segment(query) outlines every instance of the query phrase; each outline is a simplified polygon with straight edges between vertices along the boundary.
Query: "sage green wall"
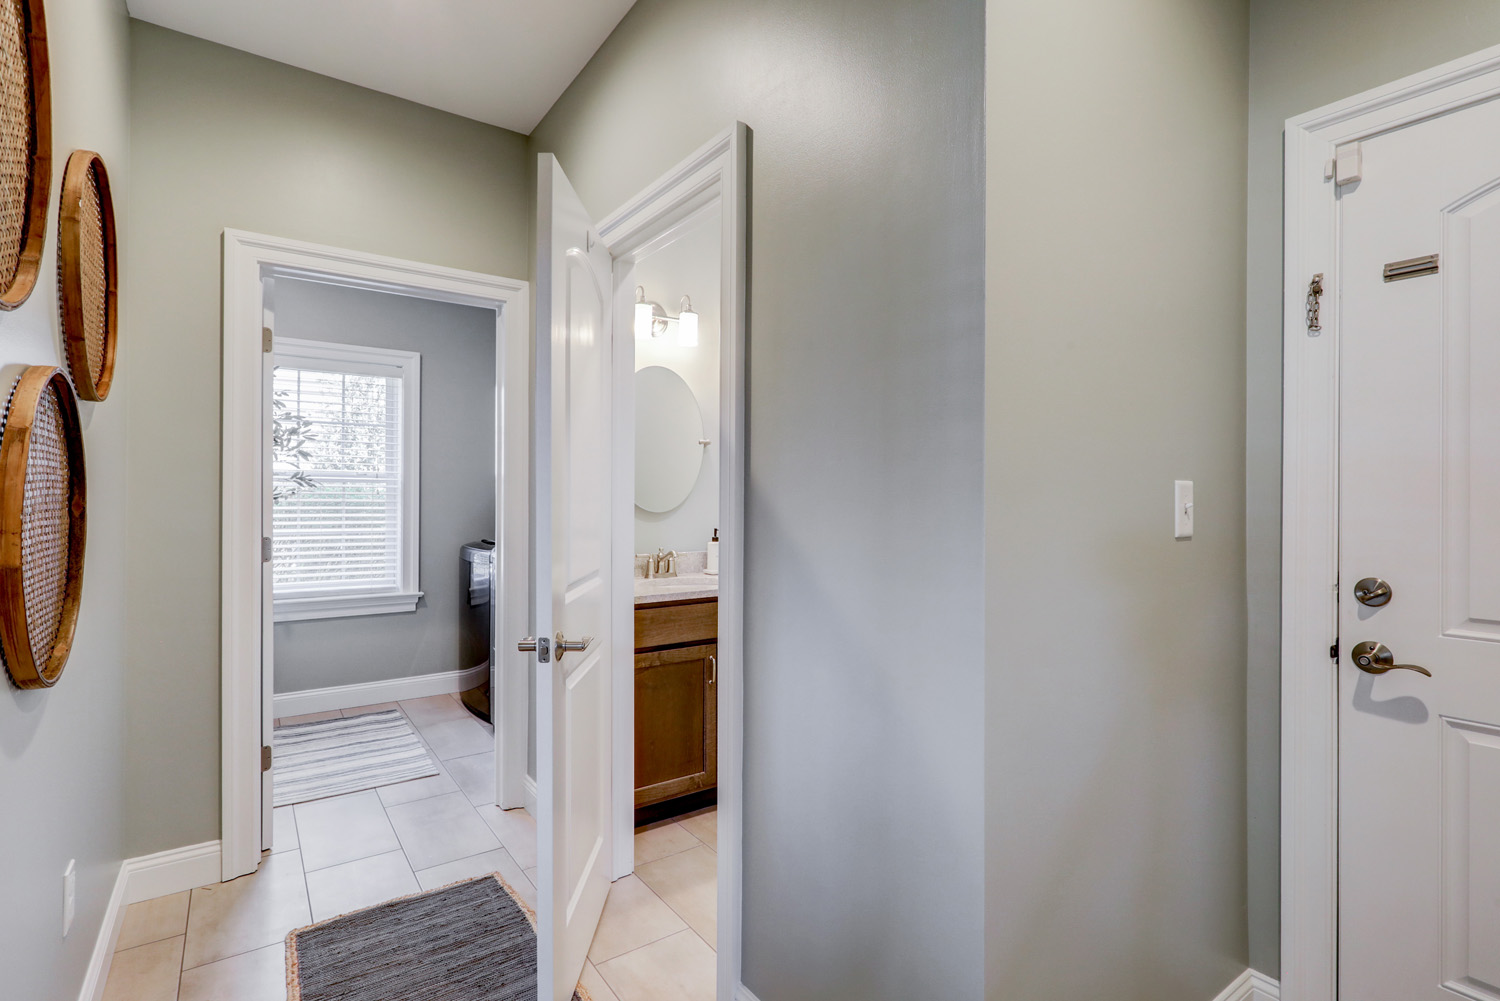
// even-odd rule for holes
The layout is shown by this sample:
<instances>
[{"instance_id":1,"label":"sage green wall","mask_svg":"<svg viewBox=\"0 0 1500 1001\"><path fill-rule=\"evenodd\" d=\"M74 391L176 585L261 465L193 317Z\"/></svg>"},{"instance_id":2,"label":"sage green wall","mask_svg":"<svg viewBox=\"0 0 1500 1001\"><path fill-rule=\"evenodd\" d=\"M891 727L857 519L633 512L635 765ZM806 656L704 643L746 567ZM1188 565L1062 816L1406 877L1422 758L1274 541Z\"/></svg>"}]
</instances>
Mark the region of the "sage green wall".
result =
<instances>
[{"instance_id":1,"label":"sage green wall","mask_svg":"<svg viewBox=\"0 0 1500 1001\"><path fill-rule=\"evenodd\" d=\"M128 348L142 417L130 442L129 658L126 855L142 854L219 838L220 720L219 593L221 332L220 328L221 230L230 227L513 277L527 274L530 200L523 137L140 22L131 22L131 85L132 217L137 223L125 261L131 281L124 303L133 328L143 332Z\"/></svg>"},{"instance_id":2,"label":"sage green wall","mask_svg":"<svg viewBox=\"0 0 1500 1001\"><path fill-rule=\"evenodd\" d=\"M1437 0L1420 4L1391 0L1254 0L1250 16L1250 72L1247 348L1247 531L1250 643L1249 673L1251 958L1256 968L1273 976L1279 973L1279 642L1281 403L1282 174L1283 128L1286 119L1500 43L1500 6L1489 0Z\"/></svg>"},{"instance_id":3,"label":"sage green wall","mask_svg":"<svg viewBox=\"0 0 1500 1001\"><path fill-rule=\"evenodd\" d=\"M1247 9L1227 0L989 1L987 30L986 537L986 994L997 1001L1068 1001L1099 996L1135 1001L1207 1001L1247 967L1245 758L1244 319ZM1196 532L1192 541L1173 540L1173 480L1195 480Z\"/></svg>"},{"instance_id":4,"label":"sage green wall","mask_svg":"<svg viewBox=\"0 0 1500 1001\"><path fill-rule=\"evenodd\" d=\"M277 622L273 631L276 694L463 670L485 663L489 659L487 606L469 606L466 566L459 557L462 544L495 535L496 310L314 282L279 278L274 285L276 336L418 352L421 356L418 534L418 589L423 593L414 610L401 613Z\"/></svg>"},{"instance_id":5,"label":"sage green wall","mask_svg":"<svg viewBox=\"0 0 1500 1001\"><path fill-rule=\"evenodd\" d=\"M127 579L126 454L127 415L135 407L133 333L128 321L121 326L121 351L109 400L80 404L87 464L88 510L86 556L79 620L70 661L55 688L23 692L0 680L0 997L43 1001L77 997L124 854L121 826L126 676L125 628ZM119 238L127 249L134 241L126 201L131 179L127 126L128 22L122 0L49 0L47 8L53 115L51 198L39 282L24 306L0 315L0 400L26 365L63 365L58 318L56 272L58 194L67 157L76 148L94 149L103 155L112 181ZM70 859L77 861L76 916L69 936L62 937L63 871Z\"/></svg>"},{"instance_id":6,"label":"sage green wall","mask_svg":"<svg viewBox=\"0 0 1500 1001\"><path fill-rule=\"evenodd\" d=\"M532 152L554 152L590 210L601 218L738 118L752 129L747 523L744 982L763 1001L806 998L977 999L982 993L983 930L981 573L982 355L982 4L975 0L733 0L640 0L533 133Z\"/></svg>"}]
</instances>

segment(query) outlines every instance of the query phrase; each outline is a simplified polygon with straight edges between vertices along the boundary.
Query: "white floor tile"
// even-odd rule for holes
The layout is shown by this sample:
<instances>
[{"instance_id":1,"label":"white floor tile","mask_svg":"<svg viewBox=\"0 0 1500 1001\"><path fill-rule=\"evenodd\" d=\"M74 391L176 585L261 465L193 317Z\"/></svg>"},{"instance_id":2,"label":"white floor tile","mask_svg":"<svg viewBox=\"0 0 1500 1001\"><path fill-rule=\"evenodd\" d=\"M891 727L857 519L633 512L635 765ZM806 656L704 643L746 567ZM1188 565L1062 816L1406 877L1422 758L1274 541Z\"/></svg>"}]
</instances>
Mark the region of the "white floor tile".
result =
<instances>
[{"instance_id":1,"label":"white floor tile","mask_svg":"<svg viewBox=\"0 0 1500 1001\"><path fill-rule=\"evenodd\" d=\"M294 810L294 806L284 806L273 809L273 852L279 852L298 849L299 845Z\"/></svg>"},{"instance_id":2,"label":"white floor tile","mask_svg":"<svg viewBox=\"0 0 1500 1001\"><path fill-rule=\"evenodd\" d=\"M419 870L486 852L501 847L501 843L462 793L451 793L446 795L391 807L388 811L390 821L413 868Z\"/></svg>"},{"instance_id":3,"label":"white floor tile","mask_svg":"<svg viewBox=\"0 0 1500 1001\"><path fill-rule=\"evenodd\" d=\"M184 967L189 969L242 953L279 943L289 931L311 923L300 853L294 851L267 856L258 872L223 883L193 890L191 895L184 960Z\"/></svg>"},{"instance_id":4,"label":"white floor tile","mask_svg":"<svg viewBox=\"0 0 1500 1001\"><path fill-rule=\"evenodd\" d=\"M421 888L403 852L399 850L307 873L307 886L313 921L318 922L389 900L418 892Z\"/></svg>"},{"instance_id":5,"label":"white floor tile","mask_svg":"<svg viewBox=\"0 0 1500 1001\"><path fill-rule=\"evenodd\" d=\"M459 788L474 805L493 805L495 801L496 782L494 750L490 750L479 754L449 759L443 764Z\"/></svg>"},{"instance_id":6,"label":"white floor tile","mask_svg":"<svg viewBox=\"0 0 1500 1001\"><path fill-rule=\"evenodd\" d=\"M506 849L523 869L533 868L537 865L536 822L525 809L500 810L497 806L477 806L478 813L500 839Z\"/></svg>"},{"instance_id":7,"label":"white floor tile","mask_svg":"<svg viewBox=\"0 0 1500 1001\"><path fill-rule=\"evenodd\" d=\"M648 830L637 832L634 837L635 864L639 866L679 852L698 847L702 844L700 840L677 823L671 823Z\"/></svg>"},{"instance_id":8,"label":"white floor tile","mask_svg":"<svg viewBox=\"0 0 1500 1001\"><path fill-rule=\"evenodd\" d=\"M716 955L698 935L688 929L596 966L600 974L621 1001L714 1001L716 990Z\"/></svg>"},{"instance_id":9,"label":"white floor tile","mask_svg":"<svg viewBox=\"0 0 1500 1001\"><path fill-rule=\"evenodd\" d=\"M680 825L691 833L706 845L716 850L717 846L717 811L713 810L706 813L697 815L679 820Z\"/></svg>"},{"instance_id":10,"label":"white floor tile","mask_svg":"<svg viewBox=\"0 0 1500 1001\"><path fill-rule=\"evenodd\" d=\"M405 700L399 703L400 707L414 725L420 727L445 721L467 719L472 718L468 711L453 697L447 694L411 700Z\"/></svg>"},{"instance_id":11,"label":"white floor tile","mask_svg":"<svg viewBox=\"0 0 1500 1001\"><path fill-rule=\"evenodd\" d=\"M145 944L185 935L188 915L189 891L179 893L129 905L125 911L116 947L117 951L133 948Z\"/></svg>"},{"instance_id":12,"label":"white floor tile","mask_svg":"<svg viewBox=\"0 0 1500 1001\"><path fill-rule=\"evenodd\" d=\"M116 952L112 958L103 996L104 1001L177 1001L184 939L179 936L142 945Z\"/></svg>"},{"instance_id":13,"label":"white floor tile","mask_svg":"<svg viewBox=\"0 0 1500 1001\"><path fill-rule=\"evenodd\" d=\"M676 854L636 868L636 875L676 912L707 942L716 942L717 896L716 890L717 854L705 845L688 851Z\"/></svg>"},{"instance_id":14,"label":"white floor tile","mask_svg":"<svg viewBox=\"0 0 1500 1001\"><path fill-rule=\"evenodd\" d=\"M466 717L421 725L419 730L424 740L436 756L443 761L482 753L493 748L494 739L477 720L467 716L467 710L459 709Z\"/></svg>"},{"instance_id":15,"label":"white floor tile","mask_svg":"<svg viewBox=\"0 0 1500 1001\"><path fill-rule=\"evenodd\" d=\"M388 807L458 791L458 787L441 763L437 762L440 772L436 775L380 787L377 791L383 804Z\"/></svg>"},{"instance_id":16,"label":"white floor tile","mask_svg":"<svg viewBox=\"0 0 1500 1001\"><path fill-rule=\"evenodd\" d=\"M294 809L303 865L309 871L392 851L401 847L378 794L372 790L295 805Z\"/></svg>"},{"instance_id":17,"label":"white floor tile","mask_svg":"<svg viewBox=\"0 0 1500 1001\"><path fill-rule=\"evenodd\" d=\"M287 996L285 954L285 946L279 942L273 945L183 972L178 1001L285 1001Z\"/></svg>"},{"instance_id":18,"label":"white floor tile","mask_svg":"<svg viewBox=\"0 0 1500 1001\"><path fill-rule=\"evenodd\" d=\"M649 888L632 874L616 881L610 886L604 909L587 957L596 964L604 962L688 928L681 917Z\"/></svg>"}]
</instances>

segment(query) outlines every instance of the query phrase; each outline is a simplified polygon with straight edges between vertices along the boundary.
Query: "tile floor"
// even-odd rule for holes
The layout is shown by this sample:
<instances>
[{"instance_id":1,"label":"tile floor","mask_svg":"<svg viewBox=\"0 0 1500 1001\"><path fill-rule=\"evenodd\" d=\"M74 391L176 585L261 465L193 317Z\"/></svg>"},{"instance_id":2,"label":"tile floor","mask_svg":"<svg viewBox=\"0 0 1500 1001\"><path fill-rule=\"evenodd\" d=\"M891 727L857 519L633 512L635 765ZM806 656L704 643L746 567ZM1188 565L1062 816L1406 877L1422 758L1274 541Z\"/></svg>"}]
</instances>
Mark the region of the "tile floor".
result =
<instances>
[{"instance_id":1,"label":"tile floor","mask_svg":"<svg viewBox=\"0 0 1500 1001\"><path fill-rule=\"evenodd\" d=\"M291 718L306 721L400 706L440 765L439 775L338 797L279 808L274 813L274 848L255 874L128 907L105 991L105 1001L286 1001L283 937L292 929L344 912L497 870L535 907L536 827L525 810L501 811L493 805L493 732L470 715L454 696L443 696Z\"/></svg>"},{"instance_id":2,"label":"tile floor","mask_svg":"<svg viewBox=\"0 0 1500 1001\"><path fill-rule=\"evenodd\" d=\"M491 804L493 753L487 728L469 715L454 696L437 697L292 718L307 721L400 706L441 765L440 775L275 810L273 850L255 874L127 907L104 995L105 1001L286 1001L283 937L294 928L392 898L498 870L535 907L536 825L525 810L502 811ZM716 811L708 810L644 828L636 834L636 873L613 884L581 980L595 1001L712 1001L715 993L716 867Z\"/></svg>"},{"instance_id":3,"label":"tile floor","mask_svg":"<svg viewBox=\"0 0 1500 1001\"><path fill-rule=\"evenodd\" d=\"M711 809L640 829L635 836L636 873L612 884L581 980L596 1001L714 1001L716 984L716 811Z\"/></svg>"}]
</instances>

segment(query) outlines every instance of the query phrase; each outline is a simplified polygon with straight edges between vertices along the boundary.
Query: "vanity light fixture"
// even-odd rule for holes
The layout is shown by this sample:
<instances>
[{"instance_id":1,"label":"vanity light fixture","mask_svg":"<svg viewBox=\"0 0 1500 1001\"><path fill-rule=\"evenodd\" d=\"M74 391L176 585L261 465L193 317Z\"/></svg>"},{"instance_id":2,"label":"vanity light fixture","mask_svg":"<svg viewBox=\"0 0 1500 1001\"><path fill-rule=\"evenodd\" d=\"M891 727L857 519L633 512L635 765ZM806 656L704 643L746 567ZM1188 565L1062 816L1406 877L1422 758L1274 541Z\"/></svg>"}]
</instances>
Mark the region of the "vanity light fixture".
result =
<instances>
[{"instance_id":1,"label":"vanity light fixture","mask_svg":"<svg viewBox=\"0 0 1500 1001\"><path fill-rule=\"evenodd\" d=\"M647 300L644 287L637 285L633 328L637 341L662 338L667 332L670 323L678 324L677 345L692 347L699 345L699 316L692 308L690 298L684 294L680 303L680 312L678 316L668 316L660 305Z\"/></svg>"},{"instance_id":2,"label":"vanity light fixture","mask_svg":"<svg viewBox=\"0 0 1500 1001\"><path fill-rule=\"evenodd\" d=\"M681 300L678 321L678 345L695 348L699 343L699 318L697 313L693 311L689 297L685 294Z\"/></svg>"}]
</instances>

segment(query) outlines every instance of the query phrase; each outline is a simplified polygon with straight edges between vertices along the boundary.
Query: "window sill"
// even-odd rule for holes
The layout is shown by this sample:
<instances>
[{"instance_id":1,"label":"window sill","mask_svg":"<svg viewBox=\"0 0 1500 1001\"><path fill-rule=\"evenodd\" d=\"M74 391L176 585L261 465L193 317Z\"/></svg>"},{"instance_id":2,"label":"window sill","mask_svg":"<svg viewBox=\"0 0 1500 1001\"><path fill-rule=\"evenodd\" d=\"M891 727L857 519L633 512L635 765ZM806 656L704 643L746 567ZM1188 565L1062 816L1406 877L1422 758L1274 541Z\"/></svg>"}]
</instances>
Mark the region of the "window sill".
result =
<instances>
[{"instance_id":1,"label":"window sill","mask_svg":"<svg viewBox=\"0 0 1500 1001\"><path fill-rule=\"evenodd\" d=\"M274 601L274 621L279 622L413 612L423 592L411 592L344 595L278 599Z\"/></svg>"}]
</instances>

